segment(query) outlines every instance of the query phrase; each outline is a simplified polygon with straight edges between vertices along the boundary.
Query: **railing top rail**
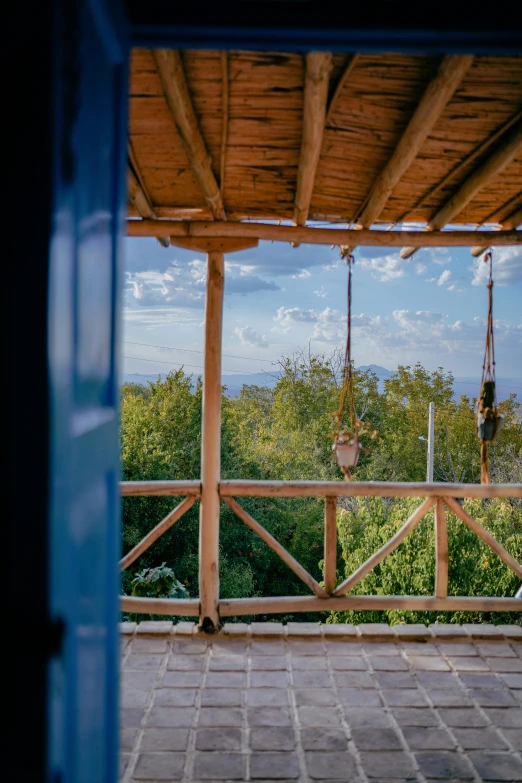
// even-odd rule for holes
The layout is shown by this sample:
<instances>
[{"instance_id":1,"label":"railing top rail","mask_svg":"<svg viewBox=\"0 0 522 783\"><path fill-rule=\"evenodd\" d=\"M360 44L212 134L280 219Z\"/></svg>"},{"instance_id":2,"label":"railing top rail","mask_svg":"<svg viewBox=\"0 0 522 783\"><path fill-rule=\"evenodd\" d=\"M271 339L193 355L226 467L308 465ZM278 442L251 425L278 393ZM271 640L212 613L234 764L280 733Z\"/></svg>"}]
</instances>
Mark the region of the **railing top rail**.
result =
<instances>
[{"instance_id":1,"label":"railing top rail","mask_svg":"<svg viewBox=\"0 0 522 783\"><path fill-rule=\"evenodd\" d=\"M193 495L200 496L201 492L201 481L199 480L179 481L169 480L147 481L124 481L120 482L121 495L126 497L139 496L184 496Z\"/></svg>"},{"instance_id":2,"label":"railing top rail","mask_svg":"<svg viewBox=\"0 0 522 783\"><path fill-rule=\"evenodd\" d=\"M228 480L220 482L220 496L279 497L347 497L360 496L409 497L495 498L499 497L522 498L522 484L466 484L411 482L355 482L333 481L275 481ZM201 480L178 481L168 480L157 481L121 481L120 486L122 496L183 496L201 494Z\"/></svg>"},{"instance_id":3,"label":"railing top rail","mask_svg":"<svg viewBox=\"0 0 522 783\"><path fill-rule=\"evenodd\" d=\"M472 484L388 482L303 481L269 481L229 480L220 482L220 492L222 496L293 497L299 496L334 497L367 496L398 497L445 497L468 498L488 498L503 497L518 498L522 497L522 484Z\"/></svg>"}]
</instances>

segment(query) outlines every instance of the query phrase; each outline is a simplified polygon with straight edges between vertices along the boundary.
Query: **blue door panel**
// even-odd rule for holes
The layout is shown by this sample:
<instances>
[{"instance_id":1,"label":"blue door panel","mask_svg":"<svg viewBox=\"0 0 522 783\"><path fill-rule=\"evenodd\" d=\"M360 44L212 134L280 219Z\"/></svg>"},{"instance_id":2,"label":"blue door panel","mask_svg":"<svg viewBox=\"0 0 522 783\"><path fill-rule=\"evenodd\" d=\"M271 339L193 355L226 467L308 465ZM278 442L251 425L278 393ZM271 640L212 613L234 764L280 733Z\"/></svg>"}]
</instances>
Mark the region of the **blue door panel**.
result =
<instances>
[{"instance_id":1,"label":"blue door panel","mask_svg":"<svg viewBox=\"0 0 522 783\"><path fill-rule=\"evenodd\" d=\"M118 640L117 634L119 581L117 565L120 545L118 414L118 292L120 287L122 219L125 209L127 31L112 2L72 0L57 17L56 78L56 157L54 227L50 250L49 351L52 436L51 459L51 609L53 617L63 622L65 630L62 649L49 667L49 779L63 783L113 783L117 780Z\"/></svg>"}]
</instances>

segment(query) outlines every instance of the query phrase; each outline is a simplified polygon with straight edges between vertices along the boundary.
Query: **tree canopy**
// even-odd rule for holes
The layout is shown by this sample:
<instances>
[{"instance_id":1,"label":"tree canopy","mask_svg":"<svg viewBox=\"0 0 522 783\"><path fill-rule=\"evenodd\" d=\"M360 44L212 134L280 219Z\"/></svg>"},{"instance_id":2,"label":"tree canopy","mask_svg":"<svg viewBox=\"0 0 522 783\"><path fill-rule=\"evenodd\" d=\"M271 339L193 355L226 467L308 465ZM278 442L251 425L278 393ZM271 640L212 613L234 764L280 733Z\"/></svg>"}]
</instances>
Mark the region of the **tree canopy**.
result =
<instances>
[{"instance_id":1,"label":"tree canopy","mask_svg":"<svg viewBox=\"0 0 522 783\"><path fill-rule=\"evenodd\" d=\"M282 359L274 388L244 385L238 398L222 396L222 478L298 480L345 480L332 455L332 413L338 408L342 365L340 353L319 356L305 350ZM379 430L379 437L364 444L368 447L352 474L354 480L425 481L426 472L426 442L429 402L435 402L435 445L434 476L436 481L471 482L480 481L480 448L475 429L474 398L453 399L453 376L442 368L430 372L419 364L401 367L381 386L374 372L354 372L357 417ZM202 385L180 369L147 386L124 384L121 394L121 447L123 480L199 478L200 466ZM307 589L270 549L237 519L226 505L221 507L220 566L221 596L228 597L307 594ZM324 510L322 498L243 498L242 505L290 551L317 580L322 578ZM414 499L390 500L375 498L339 502L339 581L389 538L407 516ZM455 594L513 596L518 586L516 577L461 523L450 515L450 590ZM415 532L356 588L356 592L400 594L433 594L434 543L432 518L429 514ZM194 507L134 563L131 574L125 571L123 585L126 592L132 592L132 580L141 570L167 564L191 596L198 595L198 512ZM522 481L522 434L520 406L514 394L499 406L505 419L490 456L492 481L511 482ZM470 501L466 507L518 560L522 560L522 508L518 501ZM123 550L128 551L174 507L171 498L124 498L123 509ZM377 612L365 621L417 621L434 620L424 613ZM454 613L450 620L478 621L476 614ZM363 621L363 615L344 614L342 620Z\"/></svg>"}]
</instances>

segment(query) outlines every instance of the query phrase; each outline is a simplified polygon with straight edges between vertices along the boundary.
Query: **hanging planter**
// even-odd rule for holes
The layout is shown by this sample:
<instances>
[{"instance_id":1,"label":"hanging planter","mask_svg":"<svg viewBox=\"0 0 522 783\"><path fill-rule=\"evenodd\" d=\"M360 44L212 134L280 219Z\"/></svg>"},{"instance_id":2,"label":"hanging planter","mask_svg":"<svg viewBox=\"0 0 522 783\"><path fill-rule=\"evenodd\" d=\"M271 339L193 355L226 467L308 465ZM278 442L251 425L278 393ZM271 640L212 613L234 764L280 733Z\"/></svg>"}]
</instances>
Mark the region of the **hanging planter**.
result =
<instances>
[{"instance_id":1,"label":"hanging planter","mask_svg":"<svg viewBox=\"0 0 522 783\"><path fill-rule=\"evenodd\" d=\"M335 452L335 456L338 464L345 475L346 471L356 466L358 461L361 446L357 436L350 433L344 433L342 431L335 441L332 448Z\"/></svg>"},{"instance_id":2,"label":"hanging planter","mask_svg":"<svg viewBox=\"0 0 522 783\"><path fill-rule=\"evenodd\" d=\"M499 415L496 403L495 382L492 380L483 381L480 397L477 404L477 433L480 440L489 442L494 441L502 422L502 416Z\"/></svg>"},{"instance_id":3,"label":"hanging planter","mask_svg":"<svg viewBox=\"0 0 522 783\"><path fill-rule=\"evenodd\" d=\"M348 299L347 336L339 410L333 414L337 424L337 431L333 434L334 440L332 449L337 462L347 481L351 480L350 470L357 465L361 450L368 454L368 450L361 445L360 436L365 435L375 438L379 434L369 424L356 418L353 373L351 354L351 284L353 257L351 254L347 259L348 269ZM348 403L349 429L343 429L343 420L347 401Z\"/></svg>"},{"instance_id":4,"label":"hanging planter","mask_svg":"<svg viewBox=\"0 0 522 783\"><path fill-rule=\"evenodd\" d=\"M493 289L492 266L492 254L490 250L485 256L484 262L490 264L488 287L488 315L485 350L480 394L477 401L476 414L477 434L481 442L481 483L490 484L489 459L489 443L494 441L501 425L502 419L498 411L496 397L495 362L493 324Z\"/></svg>"}]
</instances>

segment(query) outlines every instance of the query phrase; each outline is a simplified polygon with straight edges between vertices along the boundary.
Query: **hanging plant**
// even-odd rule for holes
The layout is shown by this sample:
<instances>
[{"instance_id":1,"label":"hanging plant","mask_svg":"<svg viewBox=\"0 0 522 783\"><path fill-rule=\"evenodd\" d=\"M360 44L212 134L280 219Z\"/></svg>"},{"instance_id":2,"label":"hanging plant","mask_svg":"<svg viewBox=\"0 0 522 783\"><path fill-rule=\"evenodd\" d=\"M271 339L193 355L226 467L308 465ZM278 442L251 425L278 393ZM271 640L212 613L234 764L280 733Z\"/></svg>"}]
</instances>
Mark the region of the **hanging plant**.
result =
<instances>
[{"instance_id":1,"label":"hanging plant","mask_svg":"<svg viewBox=\"0 0 522 783\"><path fill-rule=\"evenodd\" d=\"M493 288L492 265L492 254L489 250L484 257L484 262L490 265L488 286L488 314L485 351L482 372L481 388L476 407L477 435L481 441L481 483L490 484L489 463L489 443L494 440L500 427L502 418L498 412L496 397L495 361L493 323Z\"/></svg>"},{"instance_id":2,"label":"hanging plant","mask_svg":"<svg viewBox=\"0 0 522 783\"><path fill-rule=\"evenodd\" d=\"M333 435L334 439L333 449L336 460L346 479L351 480L350 469L356 466L359 458L360 450L368 454L369 450L361 445L360 438L365 435L375 439L379 434L368 422L364 422L356 417L355 408L355 399L353 373L353 364L351 356L351 293L353 256L349 254L347 258L348 272L348 303L347 326L347 337L340 399L339 410L332 415L336 421L337 426L336 431ZM348 406L349 424L348 428L343 427L343 423L347 402Z\"/></svg>"}]
</instances>

